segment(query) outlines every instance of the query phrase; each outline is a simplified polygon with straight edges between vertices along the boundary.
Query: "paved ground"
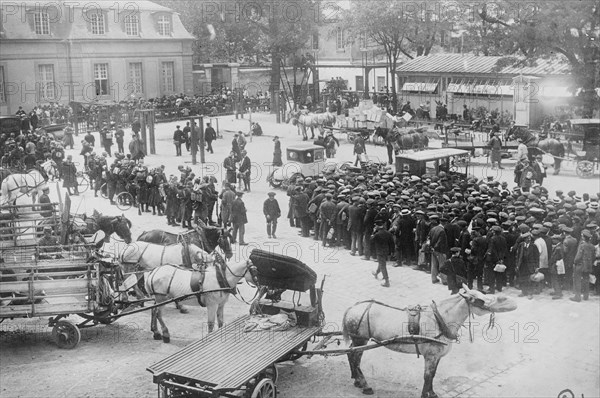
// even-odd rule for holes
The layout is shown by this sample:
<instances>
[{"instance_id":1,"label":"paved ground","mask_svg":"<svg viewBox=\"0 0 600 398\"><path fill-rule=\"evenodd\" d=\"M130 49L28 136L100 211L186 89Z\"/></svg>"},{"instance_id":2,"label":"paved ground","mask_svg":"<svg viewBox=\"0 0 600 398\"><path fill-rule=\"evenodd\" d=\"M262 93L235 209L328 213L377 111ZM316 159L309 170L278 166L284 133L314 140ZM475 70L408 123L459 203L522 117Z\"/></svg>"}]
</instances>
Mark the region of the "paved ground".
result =
<instances>
[{"instance_id":1,"label":"paved ground","mask_svg":"<svg viewBox=\"0 0 600 398\"><path fill-rule=\"evenodd\" d=\"M518 301L517 311L498 315L494 330L487 330L488 318L475 318L472 324L474 343L469 343L466 328L460 341L440 364L434 386L440 397L556 397L564 389L571 389L576 396L599 397L600 342L598 336L600 328L599 298L593 295L589 302L576 303L566 300L552 301L547 292L530 300L518 298L518 291L510 288L503 292ZM126 396L137 397L155 395L155 386L145 368L206 333L204 309L194 306L190 315L179 315L170 307L165 312L172 336L171 345L153 341L148 329L149 315L139 314L124 318L109 326L100 326L84 331L82 344L72 351L59 351L51 342L43 319L7 321L0 325L0 391L2 396ZM328 328L339 328L343 311L355 302L371 298L399 306L441 300L450 294L444 286L432 285L428 274L407 268L389 268L392 287L385 290L369 273L376 265L351 256L348 252L322 248L311 239L301 238L282 218L277 241L267 240L261 208L269 188L264 178L273 154L270 135L280 135L284 147L300 141L293 126L275 124L267 114L252 115L263 127L266 137L255 137L247 147L251 159L257 163L252 193L243 196L250 214L246 240L252 244L244 248L236 247L236 256L246 257L253 247L267 248L299 258L317 271L320 279L326 275L324 305ZM361 391L353 387L345 357L314 357L280 365L280 397L360 397ZM402 397L419 396L422 386L423 360L378 348L365 354L363 360L363 370L378 397ZM176 172L176 165L190 158L175 159L171 138L175 123L157 125L158 155L146 158L151 166L166 165L168 174ZM546 184L551 191L558 189L595 193L599 191L598 180L580 180L567 170L560 176L549 176ZM73 212L90 212L95 208L109 215L118 212L105 201L87 192L74 200ZM140 216L132 209L125 214L133 221L134 237L144 230L158 228L174 231L163 218L148 215ZM232 134L224 131L224 139L215 143L216 154L208 154L204 172L220 173L220 165L229 150ZM220 119L220 130L248 130L248 122L228 117ZM226 310L226 320L247 313L247 306L232 298ZM337 159L351 160L352 146L342 140ZM384 148L368 146L370 157L386 158ZM474 166L473 175L483 176L491 172L484 166ZM276 195L283 210L287 207L287 198L282 190ZM506 170L498 179L512 181L512 170ZM245 297L252 297L250 287L242 290ZM202 173L199 165L193 167L198 176ZM478 163L485 164L485 158L479 158Z\"/></svg>"}]
</instances>

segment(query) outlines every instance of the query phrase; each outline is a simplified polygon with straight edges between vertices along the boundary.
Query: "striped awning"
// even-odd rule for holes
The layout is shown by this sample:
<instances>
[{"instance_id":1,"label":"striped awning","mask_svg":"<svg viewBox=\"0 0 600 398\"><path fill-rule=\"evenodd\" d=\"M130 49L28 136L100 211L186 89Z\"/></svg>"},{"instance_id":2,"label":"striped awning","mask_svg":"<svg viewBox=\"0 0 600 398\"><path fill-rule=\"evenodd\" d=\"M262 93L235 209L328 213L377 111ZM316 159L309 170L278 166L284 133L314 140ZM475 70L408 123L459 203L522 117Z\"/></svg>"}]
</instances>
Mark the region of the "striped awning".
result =
<instances>
[{"instance_id":1,"label":"striped awning","mask_svg":"<svg viewBox=\"0 0 600 398\"><path fill-rule=\"evenodd\" d=\"M502 85L480 84L458 83L450 83L447 88L447 92L460 94L483 95L513 96L513 87L510 85Z\"/></svg>"},{"instance_id":2,"label":"striped awning","mask_svg":"<svg viewBox=\"0 0 600 398\"><path fill-rule=\"evenodd\" d=\"M405 82L402 88L402 91L425 92L432 93L436 90L438 83L411 82L407 82L406 84Z\"/></svg>"}]
</instances>

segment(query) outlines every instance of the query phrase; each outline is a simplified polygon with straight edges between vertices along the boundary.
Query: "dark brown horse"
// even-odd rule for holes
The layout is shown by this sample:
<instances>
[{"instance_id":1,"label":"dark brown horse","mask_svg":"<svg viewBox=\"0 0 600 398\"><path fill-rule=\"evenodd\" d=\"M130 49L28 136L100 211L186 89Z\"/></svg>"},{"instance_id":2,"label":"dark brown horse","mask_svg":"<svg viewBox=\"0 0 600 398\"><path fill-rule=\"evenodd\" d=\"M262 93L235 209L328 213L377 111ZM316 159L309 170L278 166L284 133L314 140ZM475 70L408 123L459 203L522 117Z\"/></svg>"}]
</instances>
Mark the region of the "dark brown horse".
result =
<instances>
[{"instance_id":1,"label":"dark brown horse","mask_svg":"<svg viewBox=\"0 0 600 398\"><path fill-rule=\"evenodd\" d=\"M537 154L547 153L553 156L554 160L554 176L559 174L562 161L565 155L565 148L562 142L553 138L545 138L541 139L529 130L522 128L516 128L511 131L507 137L508 140L514 139L517 140L521 140L528 148L528 155L531 162Z\"/></svg>"},{"instance_id":2,"label":"dark brown horse","mask_svg":"<svg viewBox=\"0 0 600 398\"><path fill-rule=\"evenodd\" d=\"M421 128L417 129L412 129L405 131L397 127L390 129L380 127L376 127L374 135L382 138L384 142L391 144L396 152L408 150L412 150L419 151L428 148L431 133L428 133L426 129ZM434 137L438 135L435 133Z\"/></svg>"},{"instance_id":3,"label":"dark brown horse","mask_svg":"<svg viewBox=\"0 0 600 398\"><path fill-rule=\"evenodd\" d=\"M433 303L429 308L415 310L421 315L416 321L411 321L408 310L394 307L371 300L358 303L346 310L343 319L343 333L346 340L352 339L351 347L360 347L365 345L371 340L378 342L393 340L394 344L384 345L389 349L398 352L423 355L425 362L424 383L421 398L432 398L437 397L433 389L433 382L440 359L450 351L452 342L458 339L459 329L471 314L481 316L491 313L512 311L517 308L516 303L511 299L503 296L485 295L475 290L470 290L464 285L459 295L453 295L437 304ZM351 376L355 380L354 385L362 389L364 394L373 394L373 390L368 384L360 367L363 351L356 351L348 354Z\"/></svg>"},{"instance_id":4,"label":"dark brown horse","mask_svg":"<svg viewBox=\"0 0 600 398\"><path fill-rule=\"evenodd\" d=\"M128 244L132 242L131 229L133 223L123 215L117 216L105 216L95 211L92 217L81 216L74 216L69 224L68 235L92 235L99 231L103 232L104 236L101 242L106 243L110 242L110 238L112 234L116 234L124 241ZM49 218L42 221L38 226L38 231L40 233L45 225L55 225L55 220Z\"/></svg>"},{"instance_id":5,"label":"dark brown horse","mask_svg":"<svg viewBox=\"0 0 600 398\"><path fill-rule=\"evenodd\" d=\"M207 252L212 253L218 245L222 249L227 259L230 259L233 255L230 240L231 236L229 230L224 228L205 226L200 225L195 227L194 231L178 234L171 233L161 230L157 230L145 231L138 237L137 241L141 241L163 245L170 245L180 243L182 239L187 240L187 243L195 245L201 248Z\"/></svg>"}]
</instances>

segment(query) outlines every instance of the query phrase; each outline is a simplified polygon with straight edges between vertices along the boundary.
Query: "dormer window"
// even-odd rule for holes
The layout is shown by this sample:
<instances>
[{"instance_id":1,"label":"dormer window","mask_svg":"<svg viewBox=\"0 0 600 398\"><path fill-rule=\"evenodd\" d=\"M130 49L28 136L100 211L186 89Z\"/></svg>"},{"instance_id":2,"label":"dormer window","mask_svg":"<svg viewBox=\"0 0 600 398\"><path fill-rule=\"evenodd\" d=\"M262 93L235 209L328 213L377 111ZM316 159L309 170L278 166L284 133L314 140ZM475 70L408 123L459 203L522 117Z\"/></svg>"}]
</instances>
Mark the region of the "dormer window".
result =
<instances>
[{"instance_id":1,"label":"dormer window","mask_svg":"<svg viewBox=\"0 0 600 398\"><path fill-rule=\"evenodd\" d=\"M164 15L160 15L157 19L157 23L158 31L159 35L164 36L170 36L171 34L171 20L170 16Z\"/></svg>"},{"instance_id":2,"label":"dormer window","mask_svg":"<svg viewBox=\"0 0 600 398\"><path fill-rule=\"evenodd\" d=\"M129 15L124 18L125 28L126 34L129 36L139 36L139 16L137 15Z\"/></svg>"},{"instance_id":3,"label":"dormer window","mask_svg":"<svg viewBox=\"0 0 600 398\"><path fill-rule=\"evenodd\" d=\"M105 20L104 14L100 13L91 13L93 14L89 14L91 31L93 35L103 35L106 33Z\"/></svg>"},{"instance_id":4,"label":"dormer window","mask_svg":"<svg viewBox=\"0 0 600 398\"><path fill-rule=\"evenodd\" d=\"M44 12L39 12L34 14L34 25L35 33L39 35L50 35L50 27L49 14Z\"/></svg>"}]
</instances>

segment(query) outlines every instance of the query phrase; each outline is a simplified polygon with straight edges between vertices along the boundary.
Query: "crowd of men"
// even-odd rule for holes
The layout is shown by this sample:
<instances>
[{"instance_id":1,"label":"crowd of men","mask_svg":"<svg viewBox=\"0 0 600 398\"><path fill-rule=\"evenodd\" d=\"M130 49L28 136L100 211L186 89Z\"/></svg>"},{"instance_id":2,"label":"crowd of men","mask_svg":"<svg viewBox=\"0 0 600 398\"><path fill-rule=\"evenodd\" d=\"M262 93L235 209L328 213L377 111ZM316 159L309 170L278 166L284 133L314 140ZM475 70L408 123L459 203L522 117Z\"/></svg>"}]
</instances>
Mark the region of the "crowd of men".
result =
<instances>
[{"instance_id":1,"label":"crowd of men","mask_svg":"<svg viewBox=\"0 0 600 398\"><path fill-rule=\"evenodd\" d=\"M501 290L508 285L520 288L523 295L530 298L550 285L553 289L553 298L560 298L564 289L573 289L575 301L589 298L590 280L598 290L599 268L597 264L599 233L599 197L558 191L551 197L545 188L533 182L527 193L519 188L510 190L507 184L493 181L454 180L443 172L437 175L419 177L388 171L382 174L349 176L338 180L308 177L289 186L287 193L290 198L287 216L291 226L299 227L302 237L310 236L326 245L344 248L366 260L375 259L379 267L372 273L377 277L382 274L384 287L390 284L386 264L390 255L395 261L395 266L411 265L431 273L432 283L445 283L453 293L458 292L461 281L491 293Z\"/></svg>"}]
</instances>

